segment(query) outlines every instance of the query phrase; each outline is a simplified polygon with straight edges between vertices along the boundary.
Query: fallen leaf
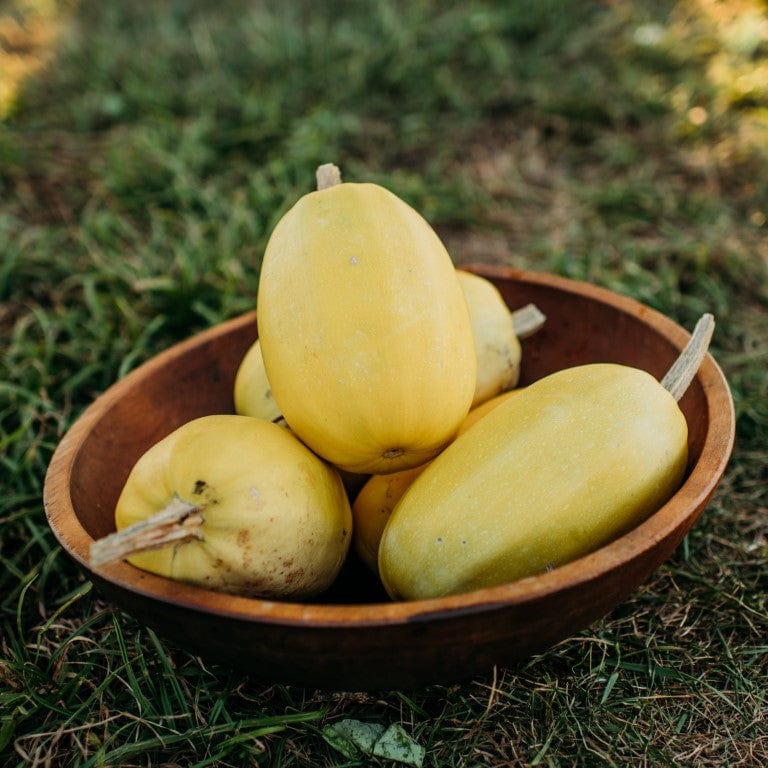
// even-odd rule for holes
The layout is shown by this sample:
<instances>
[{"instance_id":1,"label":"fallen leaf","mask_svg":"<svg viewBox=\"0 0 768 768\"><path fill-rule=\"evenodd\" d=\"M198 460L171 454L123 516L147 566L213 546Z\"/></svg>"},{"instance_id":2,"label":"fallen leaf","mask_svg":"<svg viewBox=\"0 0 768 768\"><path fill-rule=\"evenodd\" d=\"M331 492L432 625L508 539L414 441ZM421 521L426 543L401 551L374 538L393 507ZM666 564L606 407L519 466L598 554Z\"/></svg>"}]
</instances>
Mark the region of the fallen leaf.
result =
<instances>
[{"instance_id":1,"label":"fallen leaf","mask_svg":"<svg viewBox=\"0 0 768 768\"><path fill-rule=\"evenodd\" d=\"M372 756L394 761L416 768L422 768L425 752L424 748L415 742L399 724L393 724L388 727L378 723L368 723L352 719L346 719L324 727L321 733L326 742L348 759L352 760L367 756Z\"/></svg>"},{"instance_id":2,"label":"fallen leaf","mask_svg":"<svg viewBox=\"0 0 768 768\"><path fill-rule=\"evenodd\" d=\"M379 757L396 761L417 768L421 768L425 754L424 748L415 742L399 724L391 724L375 743L373 749L373 755Z\"/></svg>"},{"instance_id":3,"label":"fallen leaf","mask_svg":"<svg viewBox=\"0 0 768 768\"><path fill-rule=\"evenodd\" d=\"M384 734L386 729L383 725L376 723L367 723L357 720L346 719L324 727L322 733L325 740L342 754L349 759L356 759L363 755L371 755L378 738Z\"/></svg>"}]
</instances>

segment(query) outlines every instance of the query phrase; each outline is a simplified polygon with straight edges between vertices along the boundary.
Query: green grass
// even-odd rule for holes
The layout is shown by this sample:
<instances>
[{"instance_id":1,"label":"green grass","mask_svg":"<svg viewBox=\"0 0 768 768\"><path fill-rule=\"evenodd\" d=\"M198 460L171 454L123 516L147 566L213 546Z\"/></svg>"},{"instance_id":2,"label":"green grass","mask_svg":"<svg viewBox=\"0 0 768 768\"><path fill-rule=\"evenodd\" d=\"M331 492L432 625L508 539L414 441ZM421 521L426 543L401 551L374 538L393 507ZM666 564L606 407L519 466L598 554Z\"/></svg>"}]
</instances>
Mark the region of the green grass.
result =
<instances>
[{"instance_id":1,"label":"green grass","mask_svg":"<svg viewBox=\"0 0 768 768\"><path fill-rule=\"evenodd\" d=\"M29 74L0 89L0 659L0 763L4 766L354 766L323 741L321 727L344 717L399 723L426 749L426 766L762 766L768 764L768 535L765 488L768 481L768 12L758 1L621 3L362 0L355 2L46 2L0 1L0 82L25 63ZM421 210L440 232L457 263L483 261L551 271L601 284L652 305L687 327L705 310L719 321L711 349L730 381L737 410L737 444L728 472L702 519L667 564L613 613L541 655L462 684L366 695L266 685L191 657L101 599L61 552L44 519L41 488L51 453L80 412L111 383L168 345L253 306L265 238L283 211L311 186L316 164L337 161L347 178L382 182Z\"/></svg>"}]
</instances>

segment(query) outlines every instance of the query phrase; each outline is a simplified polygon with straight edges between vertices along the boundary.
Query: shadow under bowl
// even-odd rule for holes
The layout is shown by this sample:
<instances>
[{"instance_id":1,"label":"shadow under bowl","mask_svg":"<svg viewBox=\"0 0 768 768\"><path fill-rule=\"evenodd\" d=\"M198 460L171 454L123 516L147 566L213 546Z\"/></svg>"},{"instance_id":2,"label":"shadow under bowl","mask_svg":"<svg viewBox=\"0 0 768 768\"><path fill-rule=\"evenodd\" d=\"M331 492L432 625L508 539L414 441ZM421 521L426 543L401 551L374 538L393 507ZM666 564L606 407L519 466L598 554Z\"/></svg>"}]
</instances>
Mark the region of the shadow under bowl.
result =
<instances>
[{"instance_id":1,"label":"shadow under bowl","mask_svg":"<svg viewBox=\"0 0 768 768\"><path fill-rule=\"evenodd\" d=\"M108 599L165 638L211 662L234 666L262 680L341 690L373 690L455 682L521 660L574 634L621 603L670 556L701 514L723 474L733 447L735 424L733 405L727 382L715 361L708 354L680 404L689 426L689 464L685 480L676 494L644 523L595 552L543 574L495 587L438 599L404 602L389 602L375 581L352 556L332 590L315 602L294 603L233 596L172 581L135 568L124 562L94 569L88 564L91 542L114 531L114 506L134 462L153 444L185 422L204 414L233 412L232 389L237 366L258 334L254 311L177 344L135 370L96 399L61 440L45 478L44 501L49 524L62 547ZM522 386L564 367L593 362L613 362L643 368L660 380L689 338L689 333L661 314L633 300L595 286L548 274L477 265L464 267L491 279L512 309L534 302L548 318L542 330L523 341Z\"/></svg>"}]
</instances>

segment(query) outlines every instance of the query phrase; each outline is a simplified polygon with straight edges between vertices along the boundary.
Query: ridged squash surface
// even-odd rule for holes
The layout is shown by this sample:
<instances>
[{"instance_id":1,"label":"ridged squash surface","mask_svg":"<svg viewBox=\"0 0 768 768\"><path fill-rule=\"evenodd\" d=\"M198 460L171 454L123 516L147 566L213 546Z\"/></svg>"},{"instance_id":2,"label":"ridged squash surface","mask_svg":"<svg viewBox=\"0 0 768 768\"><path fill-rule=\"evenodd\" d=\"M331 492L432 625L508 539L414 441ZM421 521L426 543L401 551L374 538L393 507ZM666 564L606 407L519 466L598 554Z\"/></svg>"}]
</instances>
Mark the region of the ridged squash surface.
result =
<instances>
[{"instance_id":1,"label":"ridged squash surface","mask_svg":"<svg viewBox=\"0 0 768 768\"><path fill-rule=\"evenodd\" d=\"M443 451L407 489L385 527L379 550L379 573L390 596L403 599L429 598L492 586L549 570L594 550L640 523L667 501L680 484L687 462L687 423L675 400L649 373L626 366L599 363L569 368L541 379L490 412Z\"/></svg>"},{"instance_id":2,"label":"ridged squash surface","mask_svg":"<svg viewBox=\"0 0 768 768\"><path fill-rule=\"evenodd\" d=\"M449 442L472 403L476 377L475 349L467 305L450 257L432 227L411 207L383 187L373 184L344 183L305 195L281 218L268 241L261 272L257 307L262 356L275 401L292 430L317 453L344 470L358 473L391 472L426 462Z\"/></svg>"}]
</instances>

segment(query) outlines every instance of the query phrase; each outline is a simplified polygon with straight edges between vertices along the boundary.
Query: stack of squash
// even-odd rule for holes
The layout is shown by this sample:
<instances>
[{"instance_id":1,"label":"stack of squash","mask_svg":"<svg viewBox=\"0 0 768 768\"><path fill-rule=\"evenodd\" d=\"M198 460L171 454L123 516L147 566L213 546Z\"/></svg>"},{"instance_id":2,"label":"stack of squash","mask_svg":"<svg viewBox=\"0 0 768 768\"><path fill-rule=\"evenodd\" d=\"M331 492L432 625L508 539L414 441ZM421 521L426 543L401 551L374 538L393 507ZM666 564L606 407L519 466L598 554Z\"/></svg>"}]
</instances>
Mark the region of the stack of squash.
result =
<instances>
[{"instance_id":1,"label":"stack of squash","mask_svg":"<svg viewBox=\"0 0 768 768\"><path fill-rule=\"evenodd\" d=\"M94 544L94 563L125 557L137 567L210 588L269 598L302 599L320 594L332 584L349 554L350 543L394 599L430 598L493 585L549 569L592 550L644 519L675 493L687 460L687 426L673 394L645 371L606 363L564 370L517 391L521 353L517 320L491 282L456 268L434 229L412 207L378 184L341 182L336 166L320 166L317 190L302 197L278 222L265 250L257 299L259 338L243 359L235 381L235 415L206 416L180 428L148 451L132 470L116 509L117 534ZM532 333L544 319L533 310Z\"/></svg>"}]
</instances>

